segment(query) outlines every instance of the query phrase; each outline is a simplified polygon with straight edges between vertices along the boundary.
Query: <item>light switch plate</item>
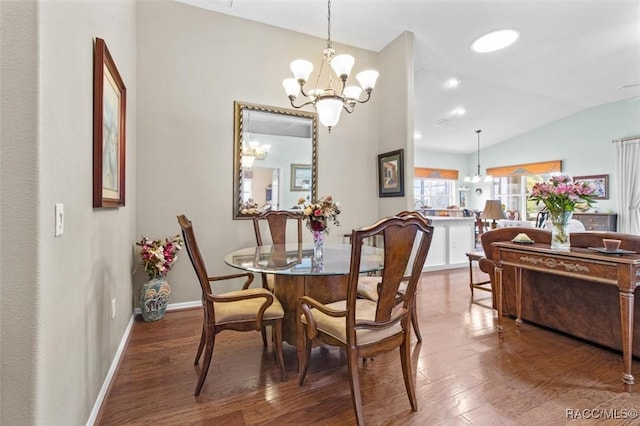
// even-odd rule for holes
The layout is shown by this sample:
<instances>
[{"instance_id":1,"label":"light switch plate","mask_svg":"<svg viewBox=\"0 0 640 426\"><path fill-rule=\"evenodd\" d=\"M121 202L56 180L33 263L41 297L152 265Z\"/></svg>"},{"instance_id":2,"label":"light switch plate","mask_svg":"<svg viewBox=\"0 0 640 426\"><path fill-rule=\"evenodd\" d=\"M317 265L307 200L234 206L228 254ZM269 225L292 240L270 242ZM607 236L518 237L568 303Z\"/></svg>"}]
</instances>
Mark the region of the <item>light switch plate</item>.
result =
<instances>
[{"instance_id":1,"label":"light switch plate","mask_svg":"<svg viewBox=\"0 0 640 426\"><path fill-rule=\"evenodd\" d=\"M55 236L57 237L63 235L64 231L64 205L61 203L55 203Z\"/></svg>"}]
</instances>

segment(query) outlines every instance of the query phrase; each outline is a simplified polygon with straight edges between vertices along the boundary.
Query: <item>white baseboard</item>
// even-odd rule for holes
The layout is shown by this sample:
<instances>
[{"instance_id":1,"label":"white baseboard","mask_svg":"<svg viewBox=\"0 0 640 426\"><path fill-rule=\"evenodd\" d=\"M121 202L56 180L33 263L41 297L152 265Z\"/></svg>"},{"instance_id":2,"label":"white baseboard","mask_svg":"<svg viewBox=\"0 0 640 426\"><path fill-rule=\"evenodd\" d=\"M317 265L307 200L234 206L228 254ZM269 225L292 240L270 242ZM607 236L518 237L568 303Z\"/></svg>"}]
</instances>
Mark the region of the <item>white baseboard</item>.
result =
<instances>
[{"instance_id":1,"label":"white baseboard","mask_svg":"<svg viewBox=\"0 0 640 426\"><path fill-rule=\"evenodd\" d=\"M194 308L198 307L202 307L202 302L200 301L192 301L188 302L174 303L169 303L167 306L167 311ZM134 315L141 314L141 310L138 306L134 311Z\"/></svg>"},{"instance_id":2,"label":"white baseboard","mask_svg":"<svg viewBox=\"0 0 640 426\"><path fill-rule=\"evenodd\" d=\"M140 308L136 308L133 313L126 328L119 345L95 402L92 410L86 424L88 426L93 426L97 419L99 413L112 381L116 373L120 361L124 354L125 349L137 314L141 314ZM185 309L189 308L202 307L202 301L192 301L190 302L186 302L170 304L167 305L167 311Z\"/></svg>"},{"instance_id":3,"label":"white baseboard","mask_svg":"<svg viewBox=\"0 0 640 426\"><path fill-rule=\"evenodd\" d=\"M116 372L120 360L124 353L128 340L130 334L134 324L135 314L133 314L128 323L113 360L100 390L98 394L92 410L86 424L88 426L94 425L110 386L112 380Z\"/></svg>"}]
</instances>

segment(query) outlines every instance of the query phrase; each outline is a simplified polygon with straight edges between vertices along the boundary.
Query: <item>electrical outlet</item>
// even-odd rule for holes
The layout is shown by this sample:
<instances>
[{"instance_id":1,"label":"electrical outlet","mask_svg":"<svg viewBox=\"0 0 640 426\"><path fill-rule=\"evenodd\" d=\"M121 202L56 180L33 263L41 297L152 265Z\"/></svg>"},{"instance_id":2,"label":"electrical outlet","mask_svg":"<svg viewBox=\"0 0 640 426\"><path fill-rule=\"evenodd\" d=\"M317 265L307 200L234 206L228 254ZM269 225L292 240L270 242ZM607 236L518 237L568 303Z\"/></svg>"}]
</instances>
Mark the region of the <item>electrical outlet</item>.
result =
<instances>
[{"instance_id":1,"label":"electrical outlet","mask_svg":"<svg viewBox=\"0 0 640 426\"><path fill-rule=\"evenodd\" d=\"M61 203L55 203L55 237L61 236L64 232L64 205Z\"/></svg>"},{"instance_id":2,"label":"electrical outlet","mask_svg":"<svg viewBox=\"0 0 640 426\"><path fill-rule=\"evenodd\" d=\"M114 319L116 315L116 300L115 298L111 300L111 319Z\"/></svg>"}]
</instances>

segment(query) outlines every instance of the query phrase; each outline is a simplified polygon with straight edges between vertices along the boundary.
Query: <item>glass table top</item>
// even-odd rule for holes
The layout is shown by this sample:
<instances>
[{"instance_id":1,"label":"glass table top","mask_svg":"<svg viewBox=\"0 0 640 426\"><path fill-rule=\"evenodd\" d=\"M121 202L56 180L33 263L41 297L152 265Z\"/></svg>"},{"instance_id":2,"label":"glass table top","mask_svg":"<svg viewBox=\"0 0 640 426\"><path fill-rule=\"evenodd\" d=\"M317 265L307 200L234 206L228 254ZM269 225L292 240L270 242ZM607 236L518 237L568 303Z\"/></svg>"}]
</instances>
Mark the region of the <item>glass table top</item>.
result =
<instances>
[{"instance_id":1,"label":"glass table top","mask_svg":"<svg viewBox=\"0 0 640 426\"><path fill-rule=\"evenodd\" d=\"M225 263L233 267L253 272L289 275L345 275L349 273L350 266L351 244L335 244L325 243L323 247L323 255L320 261L314 259L313 243L305 244L268 245L243 249L227 254L224 259ZM360 266L360 273L378 271L383 269L383 249L363 245Z\"/></svg>"}]
</instances>

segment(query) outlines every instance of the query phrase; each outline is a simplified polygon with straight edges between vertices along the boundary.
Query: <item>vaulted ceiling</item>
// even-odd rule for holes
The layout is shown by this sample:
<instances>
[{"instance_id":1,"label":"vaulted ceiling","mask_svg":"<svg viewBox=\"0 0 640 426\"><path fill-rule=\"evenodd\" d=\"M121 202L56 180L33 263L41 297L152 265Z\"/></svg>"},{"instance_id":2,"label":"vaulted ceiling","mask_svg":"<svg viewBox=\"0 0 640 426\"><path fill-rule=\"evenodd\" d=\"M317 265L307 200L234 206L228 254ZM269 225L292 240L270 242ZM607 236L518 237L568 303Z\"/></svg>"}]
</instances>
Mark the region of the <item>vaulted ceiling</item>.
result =
<instances>
[{"instance_id":1,"label":"vaulted ceiling","mask_svg":"<svg viewBox=\"0 0 640 426\"><path fill-rule=\"evenodd\" d=\"M332 0L332 40L377 52L406 30L415 34L415 104L414 121L417 146L439 151L469 153L476 149L476 130L480 128L483 148L588 108L615 101L640 102L640 1L612 0L501 0ZM179 0L200 7L324 38L327 34L327 0ZM471 51L469 46L476 37L499 28L514 28L520 32L520 39L513 45L501 51L482 54ZM452 77L458 78L461 84L453 89L445 89L445 81ZM461 116L451 113L459 106L467 112ZM354 70L358 70L357 57Z\"/></svg>"}]
</instances>

